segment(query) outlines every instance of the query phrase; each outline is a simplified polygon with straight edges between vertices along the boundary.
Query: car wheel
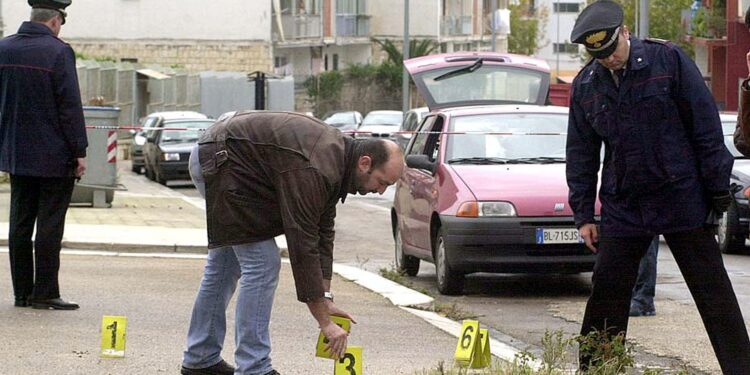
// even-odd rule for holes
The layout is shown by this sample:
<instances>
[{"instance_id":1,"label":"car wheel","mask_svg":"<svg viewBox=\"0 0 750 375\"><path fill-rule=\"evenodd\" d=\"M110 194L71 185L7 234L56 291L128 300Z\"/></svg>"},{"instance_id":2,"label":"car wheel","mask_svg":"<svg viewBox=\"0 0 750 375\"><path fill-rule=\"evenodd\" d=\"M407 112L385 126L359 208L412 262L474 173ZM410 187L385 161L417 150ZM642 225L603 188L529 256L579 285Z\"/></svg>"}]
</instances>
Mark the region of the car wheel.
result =
<instances>
[{"instance_id":1,"label":"car wheel","mask_svg":"<svg viewBox=\"0 0 750 375\"><path fill-rule=\"evenodd\" d=\"M395 247L395 257L396 267L399 272L402 272L412 277L417 275L419 270L420 264L420 259L409 255L405 255L403 251L403 244L401 236L401 230L397 225L396 232L394 237Z\"/></svg>"},{"instance_id":2,"label":"car wheel","mask_svg":"<svg viewBox=\"0 0 750 375\"><path fill-rule=\"evenodd\" d=\"M448 260L447 255L448 250L445 245L442 229L439 232L435 242L435 263L438 289L441 294L448 295L454 295L459 294L463 291L464 279L464 275L461 273L453 269Z\"/></svg>"},{"instance_id":3,"label":"car wheel","mask_svg":"<svg viewBox=\"0 0 750 375\"><path fill-rule=\"evenodd\" d=\"M138 165L133 165L131 168L132 172L136 173L137 174L141 174L142 170L142 166Z\"/></svg>"},{"instance_id":4,"label":"car wheel","mask_svg":"<svg viewBox=\"0 0 750 375\"><path fill-rule=\"evenodd\" d=\"M718 242L721 252L727 254L735 254L743 252L745 249L745 234L740 225L739 218L739 214L736 202L732 201L727 211L721 217L717 231Z\"/></svg>"}]
</instances>

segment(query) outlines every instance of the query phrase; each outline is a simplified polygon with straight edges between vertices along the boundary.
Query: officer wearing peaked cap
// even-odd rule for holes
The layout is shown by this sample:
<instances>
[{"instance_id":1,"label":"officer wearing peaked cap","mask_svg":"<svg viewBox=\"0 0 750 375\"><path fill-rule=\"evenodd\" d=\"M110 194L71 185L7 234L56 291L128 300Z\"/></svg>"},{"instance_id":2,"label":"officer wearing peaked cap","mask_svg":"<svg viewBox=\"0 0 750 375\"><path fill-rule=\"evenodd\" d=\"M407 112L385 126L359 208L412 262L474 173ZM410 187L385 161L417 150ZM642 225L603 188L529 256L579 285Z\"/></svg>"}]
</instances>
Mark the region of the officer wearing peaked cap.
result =
<instances>
[{"instance_id":1,"label":"officer wearing peaked cap","mask_svg":"<svg viewBox=\"0 0 750 375\"><path fill-rule=\"evenodd\" d=\"M584 45L593 58L581 71L573 82L566 149L566 171L570 203L578 229L587 246L597 254L590 295L582 324L581 335L607 330L611 334L626 333L631 295L639 264L655 234L664 236L694 298L723 373L735 375L747 375L750 368L750 342L740 309L711 227L713 217L725 211L733 198L728 190L733 158L725 146L717 108L694 62L679 48L669 42L639 39L631 36L623 20L621 7L613 1L601 0L586 7L579 16L572 31L571 40ZM581 369L588 370L592 353L582 350L579 355ZM595 215L600 166L601 176L598 197L601 203L601 219L597 222ZM604 161L600 160L602 144L605 148Z\"/></svg>"},{"instance_id":2,"label":"officer wearing peaked cap","mask_svg":"<svg viewBox=\"0 0 750 375\"><path fill-rule=\"evenodd\" d=\"M604 58L610 55L617 48L619 32L623 22L623 12L621 7L615 2L606 0L601 0L591 6L586 7L579 16L571 33L571 39L573 43L583 44L589 53L595 58Z\"/></svg>"},{"instance_id":3,"label":"officer wearing peaked cap","mask_svg":"<svg viewBox=\"0 0 750 375\"><path fill-rule=\"evenodd\" d=\"M62 19L62 24L65 24L65 18L68 16L64 9L70 5L71 5L72 0L28 0L28 4L34 9L51 9L60 12Z\"/></svg>"},{"instance_id":4,"label":"officer wearing peaked cap","mask_svg":"<svg viewBox=\"0 0 750 375\"><path fill-rule=\"evenodd\" d=\"M73 310L79 307L76 303L61 299L58 278L60 267L60 250L66 212L70 201L75 179L84 173L87 141L74 53L71 47L57 37L65 20L65 8L70 5L71 0L28 0L32 8L30 20L22 23L17 33L0 40L0 137L0 170L10 174L11 190L9 237L9 257L16 307L30 307L42 309ZM36 223L36 237L31 241Z\"/></svg>"}]
</instances>

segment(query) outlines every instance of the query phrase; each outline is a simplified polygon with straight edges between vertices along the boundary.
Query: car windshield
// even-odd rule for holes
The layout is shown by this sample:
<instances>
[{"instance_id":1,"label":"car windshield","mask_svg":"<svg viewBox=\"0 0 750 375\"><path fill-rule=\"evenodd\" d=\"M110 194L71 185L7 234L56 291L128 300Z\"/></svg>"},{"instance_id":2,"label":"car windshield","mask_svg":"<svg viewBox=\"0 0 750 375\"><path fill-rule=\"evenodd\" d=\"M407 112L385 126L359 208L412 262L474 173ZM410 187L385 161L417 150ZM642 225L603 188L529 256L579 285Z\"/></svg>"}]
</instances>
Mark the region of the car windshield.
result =
<instances>
[{"instance_id":1,"label":"car windshield","mask_svg":"<svg viewBox=\"0 0 750 375\"><path fill-rule=\"evenodd\" d=\"M517 163L559 163L565 161L565 150L568 116L563 113L511 113L507 114L488 114L454 117L449 131L456 133L449 136L446 151L446 162L451 163L477 164L498 163L502 164Z\"/></svg>"},{"instance_id":2,"label":"car windshield","mask_svg":"<svg viewBox=\"0 0 750 375\"><path fill-rule=\"evenodd\" d=\"M725 144L727 148L735 158L745 158L736 148L734 144L734 140L733 135L736 125L736 119L731 121L722 121L722 132L723 130Z\"/></svg>"},{"instance_id":3,"label":"car windshield","mask_svg":"<svg viewBox=\"0 0 750 375\"><path fill-rule=\"evenodd\" d=\"M437 106L450 103L463 103L471 101L480 102L488 102L527 103L532 104L537 102L539 95L540 88L543 82L543 73L531 70L502 66L485 64L474 69L456 73L456 67L432 70L418 74L417 79L418 84L422 84Z\"/></svg>"},{"instance_id":4,"label":"car windshield","mask_svg":"<svg viewBox=\"0 0 750 375\"><path fill-rule=\"evenodd\" d=\"M403 118L402 113L370 113L364 118L362 125L377 125L396 126L400 126L402 122Z\"/></svg>"},{"instance_id":5,"label":"car windshield","mask_svg":"<svg viewBox=\"0 0 750 375\"><path fill-rule=\"evenodd\" d=\"M326 117L323 121L327 124L337 126L343 125L356 124L356 120L353 112L340 112L334 113Z\"/></svg>"},{"instance_id":6,"label":"car windshield","mask_svg":"<svg viewBox=\"0 0 750 375\"><path fill-rule=\"evenodd\" d=\"M207 129L214 122L207 119L207 121L186 121L166 122L164 125L164 129L160 139L160 144L169 143L183 143L196 142L201 135L203 130ZM186 130L168 130L172 128L177 129L188 129Z\"/></svg>"}]
</instances>

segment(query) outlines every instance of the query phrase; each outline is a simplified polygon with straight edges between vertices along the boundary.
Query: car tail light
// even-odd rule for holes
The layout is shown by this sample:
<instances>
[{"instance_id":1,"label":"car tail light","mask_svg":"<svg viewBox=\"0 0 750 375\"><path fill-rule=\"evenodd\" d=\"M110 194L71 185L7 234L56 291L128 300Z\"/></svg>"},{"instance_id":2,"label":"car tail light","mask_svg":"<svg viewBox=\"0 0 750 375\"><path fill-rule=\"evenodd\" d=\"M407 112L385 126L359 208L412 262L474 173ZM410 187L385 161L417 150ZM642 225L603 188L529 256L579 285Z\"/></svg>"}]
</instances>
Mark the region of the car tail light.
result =
<instances>
[{"instance_id":1,"label":"car tail light","mask_svg":"<svg viewBox=\"0 0 750 375\"><path fill-rule=\"evenodd\" d=\"M462 203L459 208L456 216L461 217L479 217L479 209L477 201L471 201Z\"/></svg>"}]
</instances>

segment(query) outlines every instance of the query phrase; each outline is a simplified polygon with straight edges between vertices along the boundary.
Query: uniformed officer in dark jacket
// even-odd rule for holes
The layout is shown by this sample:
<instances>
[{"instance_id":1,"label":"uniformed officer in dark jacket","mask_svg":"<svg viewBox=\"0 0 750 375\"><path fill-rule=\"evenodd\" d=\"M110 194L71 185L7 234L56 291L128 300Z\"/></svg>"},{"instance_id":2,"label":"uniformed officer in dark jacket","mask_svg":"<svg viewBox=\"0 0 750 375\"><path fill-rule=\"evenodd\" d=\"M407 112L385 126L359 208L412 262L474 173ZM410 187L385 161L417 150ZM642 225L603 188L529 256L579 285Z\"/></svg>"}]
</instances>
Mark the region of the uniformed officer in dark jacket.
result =
<instances>
[{"instance_id":1,"label":"uniformed officer in dark jacket","mask_svg":"<svg viewBox=\"0 0 750 375\"><path fill-rule=\"evenodd\" d=\"M58 285L59 255L66 211L70 201L75 179L84 173L87 142L74 53L69 45L57 38L66 16L64 9L71 4L71 0L27 0L32 7L31 20L23 23L17 33L0 41L0 170L10 173L11 193L9 240L11 271L15 296L15 306L69 310L77 309L79 305L61 299ZM37 232L32 250L31 238L35 223Z\"/></svg>"},{"instance_id":2,"label":"uniformed officer in dark jacket","mask_svg":"<svg viewBox=\"0 0 750 375\"><path fill-rule=\"evenodd\" d=\"M581 331L585 335L595 330L623 334L627 331L629 303L639 264L654 235L663 234L694 298L724 374L750 374L750 343L738 304L712 231L706 224L726 210L731 198L728 190L733 158L725 146L717 108L696 66L684 52L669 42L657 40L640 40L631 36L623 23L623 11L616 2L601 0L586 7L577 18L570 40L584 45L593 58L579 73L573 83L567 143L567 178L576 224L587 246L598 254L593 276L593 289L587 305ZM602 143L605 147L599 194L601 205L601 221L598 228L594 212ZM588 368L591 353L581 352L581 368Z\"/></svg>"}]
</instances>

